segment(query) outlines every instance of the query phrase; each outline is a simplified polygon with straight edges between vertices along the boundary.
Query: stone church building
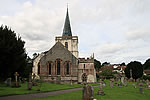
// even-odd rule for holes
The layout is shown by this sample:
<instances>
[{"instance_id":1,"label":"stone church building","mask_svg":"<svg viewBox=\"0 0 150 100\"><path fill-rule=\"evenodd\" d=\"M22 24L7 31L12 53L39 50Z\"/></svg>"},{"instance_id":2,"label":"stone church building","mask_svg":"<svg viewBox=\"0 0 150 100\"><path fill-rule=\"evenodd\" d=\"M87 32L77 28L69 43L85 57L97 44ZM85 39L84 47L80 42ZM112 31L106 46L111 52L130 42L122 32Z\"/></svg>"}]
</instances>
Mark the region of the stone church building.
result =
<instances>
[{"instance_id":1,"label":"stone church building","mask_svg":"<svg viewBox=\"0 0 150 100\"><path fill-rule=\"evenodd\" d=\"M82 74L85 73L86 73L87 77L87 82L92 83L92 82L96 82L96 72L94 66L94 56L90 58L84 59L86 58L79 58L78 43L78 36L72 36L72 34L70 22L69 18L68 7L67 10L65 22L62 36L56 37L55 40L55 45L49 50L40 54L37 58L34 59L33 63L33 67L32 72L38 77L39 74L44 77L44 80L47 81L53 81L58 80L62 82L70 82L81 83L82 81Z\"/></svg>"}]
</instances>

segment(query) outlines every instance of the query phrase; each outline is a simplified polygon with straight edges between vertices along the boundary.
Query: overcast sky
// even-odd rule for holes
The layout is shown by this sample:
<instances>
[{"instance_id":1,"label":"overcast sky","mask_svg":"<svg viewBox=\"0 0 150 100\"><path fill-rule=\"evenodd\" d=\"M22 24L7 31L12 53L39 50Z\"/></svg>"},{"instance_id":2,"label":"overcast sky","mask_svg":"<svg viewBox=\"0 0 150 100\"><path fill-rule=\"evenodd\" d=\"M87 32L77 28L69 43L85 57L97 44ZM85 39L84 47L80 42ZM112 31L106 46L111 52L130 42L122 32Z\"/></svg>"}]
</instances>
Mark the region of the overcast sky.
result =
<instances>
[{"instance_id":1,"label":"overcast sky","mask_svg":"<svg viewBox=\"0 0 150 100\"><path fill-rule=\"evenodd\" d=\"M150 58L150 0L0 0L0 25L6 25L10 27L18 34L19 34L26 43L25 44L26 50L28 54L31 58L33 53L38 53L49 50L55 43L55 36L61 36L65 19L66 13L67 3L69 3L69 14L71 23L72 33L73 35L78 36L79 40L79 57L87 57L94 53L96 58L102 62L106 61L112 63L121 63L123 62L128 63L135 60L144 63L146 59Z\"/></svg>"}]
</instances>

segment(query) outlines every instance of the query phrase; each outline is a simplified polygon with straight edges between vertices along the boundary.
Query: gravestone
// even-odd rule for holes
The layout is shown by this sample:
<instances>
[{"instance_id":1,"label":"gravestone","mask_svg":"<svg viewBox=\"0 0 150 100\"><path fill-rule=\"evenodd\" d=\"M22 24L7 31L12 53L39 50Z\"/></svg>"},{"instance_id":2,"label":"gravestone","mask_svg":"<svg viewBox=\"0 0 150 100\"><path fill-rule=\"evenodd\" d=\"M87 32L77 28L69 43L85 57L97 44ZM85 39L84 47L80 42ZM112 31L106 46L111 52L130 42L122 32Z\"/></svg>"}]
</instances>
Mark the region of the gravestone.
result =
<instances>
[{"instance_id":1,"label":"gravestone","mask_svg":"<svg viewBox=\"0 0 150 100\"><path fill-rule=\"evenodd\" d=\"M82 81L84 86L83 85L82 98L84 100L93 100L94 99L93 94L94 96L94 91L92 86L87 85L87 77L86 73L83 73L82 77Z\"/></svg>"},{"instance_id":2,"label":"gravestone","mask_svg":"<svg viewBox=\"0 0 150 100\"><path fill-rule=\"evenodd\" d=\"M32 90L32 76L30 72L29 76L28 89L28 90Z\"/></svg>"},{"instance_id":3,"label":"gravestone","mask_svg":"<svg viewBox=\"0 0 150 100\"><path fill-rule=\"evenodd\" d=\"M111 78L110 83L110 88L113 88L113 80Z\"/></svg>"},{"instance_id":4,"label":"gravestone","mask_svg":"<svg viewBox=\"0 0 150 100\"><path fill-rule=\"evenodd\" d=\"M82 96L83 100L93 100L94 99L93 95L94 97L94 91L92 86L86 85L83 87L83 92Z\"/></svg>"},{"instance_id":5,"label":"gravestone","mask_svg":"<svg viewBox=\"0 0 150 100\"><path fill-rule=\"evenodd\" d=\"M125 78L124 77L121 77L121 82L124 86Z\"/></svg>"},{"instance_id":6,"label":"gravestone","mask_svg":"<svg viewBox=\"0 0 150 100\"><path fill-rule=\"evenodd\" d=\"M99 95L103 95L101 96L105 95L103 89L102 90L103 85L103 81L101 79L100 81L100 88L97 93Z\"/></svg>"},{"instance_id":7,"label":"gravestone","mask_svg":"<svg viewBox=\"0 0 150 100\"><path fill-rule=\"evenodd\" d=\"M127 78L126 76L124 79L124 86L127 86L128 83Z\"/></svg>"},{"instance_id":8,"label":"gravestone","mask_svg":"<svg viewBox=\"0 0 150 100\"><path fill-rule=\"evenodd\" d=\"M139 91L142 95L144 93L143 90L144 86L143 88L144 84L145 83L141 82L139 84Z\"/></svg>"},{"instance_id":9,"label":"gravestone","mask_svg":"<svg viewBox=\"0 0 150 100\"><path fill-rule=\"evenodd\" d=\"M148 79L147 78L146 83L147 89L150 89L150 83Z\"/></svg>"},{"instance_id":10,"label":"gravestone","mask_svg":"<svg viewBox=\"0 0 150 100\"><path fill-rule=\"evenodd\" d=\"M16 88L20 87L18 79L19 75L18 72L15 72L14 77L15 75L15 83L13 87L17 87Z\"/></svg>"},{"instance_id":11,"label":"gravestone","mask_svg":"<svg viewBox=\"0 0 150 100\"><path fill-rule=\"evenodd\" d=\"M120 88L122 88L122 83L119 83L118 86Z\"/></svg>"},{"instance_id":12,"label":"gravestone","mask_svg":"<svg viewBox=\"0 0 150 100\"><path fill-rule=\"evenodd\" d=\"M37 86L37 83L35 81L36 74L35 73L31 76L33 77L32 81L32 85L35 86Z\"/></svg>"},{"instance_id":13,"label":"gravestone","mask_svg":"<svg viewBox=\"0 0 150 100\"><path fill-rule=\"evenodd\" d=\"M6 79L5 83L7 86L11 86L11 78L7 78L7 81Z\"/></svg>"},{"instance_id":14,"label":"gravestone","mask_svg":"<svg viewBox=\"0 0 150 100\"><path fill-rule=\"evenodd\" d=\"M134 80L132 76L132 69L130 69L130 77L129 82L133 82Z\"/></svg>"},{"instance_id":15,"label":"gravestone","mask_svg":"<svg viewBox=\"0 0 150 100\"><path fill-rule=\"evenodd\" d=\"M39 82L37 91L41 91L40 90L42 86L43 80L43 76L39 74Z\"/></svg>"}]
</instances>

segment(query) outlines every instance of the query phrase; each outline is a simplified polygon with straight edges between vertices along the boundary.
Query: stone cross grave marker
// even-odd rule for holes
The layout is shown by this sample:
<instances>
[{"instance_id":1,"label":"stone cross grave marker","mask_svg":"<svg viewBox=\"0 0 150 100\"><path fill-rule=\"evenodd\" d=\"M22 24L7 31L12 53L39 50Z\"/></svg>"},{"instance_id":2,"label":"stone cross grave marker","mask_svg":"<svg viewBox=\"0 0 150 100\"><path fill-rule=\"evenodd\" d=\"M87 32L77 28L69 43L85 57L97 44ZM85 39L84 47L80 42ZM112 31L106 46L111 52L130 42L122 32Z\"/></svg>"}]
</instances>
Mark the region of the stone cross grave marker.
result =
<instances>
[{"instance_id":1,"label":"stone cross grave marker","mask_svg":"<svg viewBox=\"0 0 150 100\"><path fill-rule=\"evenodd\" d=\"M19 76L18 72L15 72L14 77L15 75L15 87L19 87L18 76Z\"/></svg>"}]
</instances>

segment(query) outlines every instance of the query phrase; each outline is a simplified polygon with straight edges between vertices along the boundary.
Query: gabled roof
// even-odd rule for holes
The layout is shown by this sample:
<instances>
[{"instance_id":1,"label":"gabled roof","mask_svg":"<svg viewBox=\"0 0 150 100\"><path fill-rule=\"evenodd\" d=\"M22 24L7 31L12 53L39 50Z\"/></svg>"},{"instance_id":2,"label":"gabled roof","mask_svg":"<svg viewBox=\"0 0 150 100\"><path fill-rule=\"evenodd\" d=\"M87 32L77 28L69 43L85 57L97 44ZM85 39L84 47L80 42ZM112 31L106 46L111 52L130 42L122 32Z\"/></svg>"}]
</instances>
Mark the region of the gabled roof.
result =
<instances>
[{"instance_id":1,"label":"gabled roof","mask_svg":"<svg viewBox=\"0 0 150 100\"><path fill-rule=\"evenodd\" d=\"M63 30L63 35L61 36L72 36L71 28L70 23L69 17L68 8L67 9L67 10L65 22Z\"/></svg>"}]
</instances>

